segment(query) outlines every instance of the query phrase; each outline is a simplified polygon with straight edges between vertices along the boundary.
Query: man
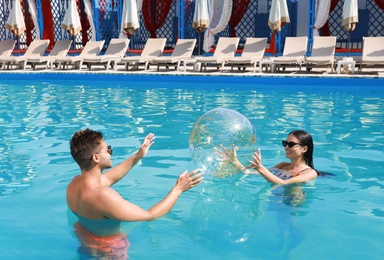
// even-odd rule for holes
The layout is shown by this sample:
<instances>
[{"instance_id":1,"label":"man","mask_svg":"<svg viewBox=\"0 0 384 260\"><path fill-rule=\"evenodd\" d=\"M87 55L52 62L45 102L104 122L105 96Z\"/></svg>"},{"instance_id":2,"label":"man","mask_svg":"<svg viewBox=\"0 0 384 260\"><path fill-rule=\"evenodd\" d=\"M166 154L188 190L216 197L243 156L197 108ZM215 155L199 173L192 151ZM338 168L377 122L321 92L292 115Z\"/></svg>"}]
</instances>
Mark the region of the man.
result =
<instances>
[{"instance_id":1,"label":"man","mask_svg":"<svg viewBox=\"0 0 384 260\"><path fill-rule=\"evenodd\" d=\"M67 203L69 207L79 219L79 225L87 231L98 236L110 236L120 233L120 223L123 221L150 221L160 217L168 213L172 208L181 194L191 188L200 184L203 173L198 169L188 173L187 171L181 174L178 178L176 183L166 197L148 210L145 210L121 197L119 193L110 187L124 177L138 161L144 157L154 142L155 137L152 133L147 135L137 153L120 164L112 168L111 158L112 152L112 147L107 145L101 132L86 129L76 132L73 136L70 142L71 155L81 168L81 175L75 176L68 186L66 195ZM101 172L106 169L110 169L104 173Z\"/></svg>"}]
</instances>

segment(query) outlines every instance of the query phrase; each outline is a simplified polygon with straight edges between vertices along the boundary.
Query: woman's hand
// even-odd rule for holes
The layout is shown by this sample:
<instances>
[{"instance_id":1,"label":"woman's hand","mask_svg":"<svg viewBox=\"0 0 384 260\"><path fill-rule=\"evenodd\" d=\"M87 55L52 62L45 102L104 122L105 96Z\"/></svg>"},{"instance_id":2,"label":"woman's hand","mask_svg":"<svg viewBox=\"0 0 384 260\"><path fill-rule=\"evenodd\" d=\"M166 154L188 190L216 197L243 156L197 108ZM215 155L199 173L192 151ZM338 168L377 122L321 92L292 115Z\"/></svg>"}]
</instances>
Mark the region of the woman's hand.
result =
<instances>
[{"instance_id":1,"label":"woman's hand","mask_svg":"<svg viewBox=\"0 0 384 260\"><path fill-rule=\"evenodd\" d=\"M224 163L224 164L228 162L232 163L236 168L243 172L248 174L250 172L246 169L249 167L244 167L242 164L238 159L236 149L233 143L232 145L232 149L233 150L229 151L222 145L220 145L221 149L215 147L215 153L221 157L222 159L222 163Z\"/></svg>"},{"instance_id":2,"label":"woman's hand","mask_svg":"<svg viewBox=\"0 0 384 260\"><path fill-rule=\"evenodd\" d=\"M253 158L253 162L252 160L249 161L251 165L252 168L258 171L259 171L260 168L265 167L262 165L261 158L262 158L260 149L258 149L258 151L254 153L252 157Z\"/></svg>"},{"instance_id":3,"label":"woman's hand","mask_svg":"<svg viewBox=\"0 0 384 260\"><path fill-rule=\"evenodd\" d=\"M137 153L140 157L141 158L143 158L147 153L150 147L154 144L155 136L152 132L145 137L143 142Z\"/></svg>"},{"instance_id":4,"label":"woman's hand","mask_svg":"<svg viewBox=\"0 0 384 260\"><path fill-rule=\"evenodd\" d=\"M196 169L193 171L188 173L188 171L183 172L178 178L177 182L176 183L176 188L184 192L195 186L199 185L203 179L203 177L204 171L203 173L200 169Z\"/></svg>"},{"instance_id":5,"label":"woman's hand","mask_svg":"<svg viewBox=\"0 0 384 260\"><path fill-rule=\"evenodd\" d=\"M238 160L236 150L234 145L232 143L232 149L233 150L229 151L222 145L220 145L221 151L219 148L215 147L214 146L215 152L216 154L222 158L223 159L221 159L223 163L229 162L233 164L240 163Z\"/></svg>"}]
</instances>

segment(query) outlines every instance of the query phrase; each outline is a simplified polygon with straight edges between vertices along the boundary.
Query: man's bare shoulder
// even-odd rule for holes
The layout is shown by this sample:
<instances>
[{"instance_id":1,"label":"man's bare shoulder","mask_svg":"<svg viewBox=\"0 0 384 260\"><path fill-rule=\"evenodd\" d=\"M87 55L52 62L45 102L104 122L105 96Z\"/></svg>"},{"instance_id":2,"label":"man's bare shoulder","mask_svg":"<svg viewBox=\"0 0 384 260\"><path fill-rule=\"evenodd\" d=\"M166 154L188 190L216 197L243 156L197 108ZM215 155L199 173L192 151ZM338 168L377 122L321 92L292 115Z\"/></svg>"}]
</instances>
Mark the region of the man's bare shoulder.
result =
<instances>
[{"instance_id":1,"label":"man's bare shoulder","mask_svg":"<svg viewBox=\"0 0 384 260\"><path fill-rule=\"evenodd\" d=\"M117 191L110 187L106 186L101 186L93 190L94 196L99 198L99 199L104 197L108 198L117 196L121 198L121 196Z\"/></svg>"},{"instance_id":2,"label":"man's bare shoulder","mask_svg":"<svg viewBox=\"0 0 384 260\"><path fill-rule=\"evenodd\" d=\"M66 190L67 196L72 194L76 192L81 181L81 175L78 175L76 176L72 179L68 185Z\"/></svg>"},{"instance_id":3,"label":"man's bare shoulder","mask_svg":"<svg viewBox=\"0 0 384 260\"><path fill-rule=\"evenodd\" d=\"M69 184L68 183L68 187L73 186L74 186L81 181L81 175L76 175L78 176L73 177Z\"/></svg>"},{"instance_id":4,"label":"man's bare shoulder","mask_svg":"<svg viewBox=\"0 0 384 260\"><path fill-rule=\"evenodd\" d=\"M120 194L115 190L114 189L107 186L102 186L95 189L89 194L90 196L89 200L103 208L106 206L115 205L113 204L117 203L124 201L124 200Z\"/></svg>"},{"instance_id":5,"label":"man's bare shoulder","mask_svg":"<svg viewBox=\"0 0 384 260\"><path fill-rule=\"evenodd\" d=\"M130 203L123 198L116 190L107 186L102 186L93 190L88 196L86 200L89 207L93 209L100 214L106 217L121 220L125 219L120 216L122 208L126 208Z\"/></svg>"}]
</instances>

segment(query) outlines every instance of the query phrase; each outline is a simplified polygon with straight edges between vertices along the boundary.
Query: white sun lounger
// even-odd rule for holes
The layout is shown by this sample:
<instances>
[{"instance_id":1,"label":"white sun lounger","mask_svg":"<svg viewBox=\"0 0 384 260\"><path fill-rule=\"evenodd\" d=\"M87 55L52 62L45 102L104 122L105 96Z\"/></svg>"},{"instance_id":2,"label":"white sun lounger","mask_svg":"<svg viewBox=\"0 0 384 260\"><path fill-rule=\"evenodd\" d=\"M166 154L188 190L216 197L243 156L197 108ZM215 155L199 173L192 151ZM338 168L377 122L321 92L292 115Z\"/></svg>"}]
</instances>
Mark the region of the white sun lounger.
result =
<instances>
[{"instance_id":1,"label":"white sun lounger","mask_svg":"<svg viewBox=\"0 0 384 260\"><path fill-rule=\"evenodd\" d=\"M314 67L327 66L331 66L331 71L333 73L336 60L335 59L335 51L337 36L315 36L313 39L312 50L311 55L306 57L304 62L308 71Z\"/></svg>"},{"instance_id":2,"label":"white sun lounger","mask_svg":"<svg viewBox=\"0 0 384 260\"><path fill-rule=\"evenodd\" d=\"M115 38L110 40L110 42L104 55L92 57L85 57L80 63L80 69L82 64L86 64L90 71L93 64L94 65L105 65L105 66L108 71L110 64L114 70L117 70L117 61L118 61L122 58L123 58L127 50L130 39L124 38L119 39Z\"/></svg>"},{"instance_id":3,"label":"white sun lounger","mask_svg":"<svg viewBox=\"0 0 384 260\"><path fill-rule=\"evenodd\" d=\"M155 58L161 56L164 49L165 48L166 40L165 38L149 38L146 43L140 56L133 56L125 57L121 59L121 62L125 64L125 70L129 70L129 65L136 66L134 67L138 68L140 64L144 64L144 69L147 70L149 62L150 62Z\"/></svg>"},{"instance_id":4,"label":"white sun lounger","mask_svg":"<svg viewBox=\"0 0 384 260\"><path fill-rule=\"evenodd\" d=\"M10 57L15 46L16 42L16 40L6 40L4 41L0 41L0 57ZM0 62L0 69L2 65Z\"/></svg>"},{"instance_id":5,"label":"white sun lounger","mask_svg":"<svg viewBox=\"0 0 384 260\"><path fill-rule=\"evenodd\" d=\"M155 57L150 64L158 65L157 66L157 71L159 71L159 67L161 66L165 66L167 67L171 65L174 65L176 70L178 70L181 62L186 60L191 59L193 51L195 47L196 43L196 39L178 39L178 40L174 49L171 55L169 56Z\"/></svg>"},{"instance_id":6,"label":"white sun lounger","mask_svg":"<svg viewBox=\"0 0 384 260\"><path fill-rule=\"evenodd\" d=\"M246 39L244 46L243 52L242 52L241 56L234 57L230 59L229 60L226 64L231 66L231 71L233 71L233 67L235 66L242 67L249 66L253 66L253 72L257 71L256 70L257 65L263 58L265 51L267 43L267 38L253 38L251 37Z\"/></svg>"},{"instance_id":7,"label":"white sun lounger","mask_svg":"<svg viewBox=\"0 0 384 260\"><path fill-rule=\"evenodd\" d=\"M98 56L104 44L104 40L100 40L102 41L90 41L86 44L81 52L78 56L68 56L55 59L54 63L57 63L57 69L58 67L60 70L61 65L63 70L67 65L75 66L81 63L85 57L93 57Z\"/></svg>"},{"instance_id":8,"label":"white sun lounger","mask_svg":"<svg viewBox=\"0 0 384 260\"><path fill-rule=\"evenodd\" d=\"M205 71L207 67L208 66L215 66L219 69L223 70L225 63L235 56L236 51L240 40L238 37L220 37L219 39L215 50L213 56L201 57L197 57L196 62L201 64L200 71L202 71L204 66Z\"/></svg>"},{"instance_id":9,"label":"white sun lounger","mask_svg":"<svg viewBox=\"0 0 384 260\"><path fill-rule=\"evenodd\" d=\"M0 57L7 57L11 56L12 52L14 49L16 42L16 40L3 40L5 41L0 41Z\"/></svg>"},{"instance_id":10,"label":"white sun lounger","mask_svg":"<svg viewBox=\"0 0 384 260\"><path fill-rule=\"evenodd\" d=\"M65 57L68 53L70 49L71 44L72 40L58 40L55 44L50 53L48 56L35 57L31 57L27 59L27 64L31 64L31 65L34 71L36 67L36 65L45 64L46 64L46 70L48 67L52 68L52 64L54 60L58 58Z\"/></svg>"},{"instance_id":11,"label":"white sun lounger","mask_svg":"<svg viewBox=\"0 0 384 260\"><path fill-rule=\"evenodd\" d=\"M25 70L27 60L30 58L35 57L42 57L45 53L47 49L49 42L49 40L33 40L29 46L28 47L24 55L22 56L18 56L0 57L0 62L5 70L6 66L9 70L9 66L16 65L21 68Z\"/></svg>"},{"instance_id":12,"label":"white sun lounger","mask_svg":"<svg viewBox=\"0 0 384 260\"><path fill-rule=\"evenodd\" d=\"M362 59L360 63L360 66L359 70L361 71L363 67L380 67L384 66L384 36L379 36L381 37L363 37Z\"/></svg>"},{"instance_id":13,"label":"white sun lounger","mask_svg":"<svg viewBox=\"0 0 384 260\"><path fill-rule=\"evenodd\" d=\"M274 58L273 63L276 69L278 69L281 67L294 66L298 66L300 71L301 70L301 66L303 63L305 59L307 47L308 39L305 35L305 37L286 37L284 47L283 55L279 57Z\"/></svg>"}]
</instances>

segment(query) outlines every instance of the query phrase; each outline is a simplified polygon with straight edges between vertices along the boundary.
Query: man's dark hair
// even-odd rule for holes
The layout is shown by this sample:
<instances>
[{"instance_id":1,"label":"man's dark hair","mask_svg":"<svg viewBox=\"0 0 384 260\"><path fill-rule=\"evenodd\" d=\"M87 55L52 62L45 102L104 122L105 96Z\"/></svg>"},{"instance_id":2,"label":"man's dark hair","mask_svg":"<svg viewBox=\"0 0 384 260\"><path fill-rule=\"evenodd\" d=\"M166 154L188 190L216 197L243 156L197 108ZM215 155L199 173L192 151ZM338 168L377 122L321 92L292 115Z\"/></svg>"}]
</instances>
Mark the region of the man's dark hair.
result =
<instances>
[{"instance_id":1,"label":"man's dark hair","mask_svg":"<svg viewBox=\"0 0 384 260\"><path fill-rule=\"evenodd\" d=\"M96 153L99 146L103 138L103 134L100 132L92 130L88 128L87 129L76 132L72 137L70 141L70 148L71 154L73 158L77 163L81 169L88 169L91 165L91 159L94 153Z\"/></svg>"}]
</instances>

